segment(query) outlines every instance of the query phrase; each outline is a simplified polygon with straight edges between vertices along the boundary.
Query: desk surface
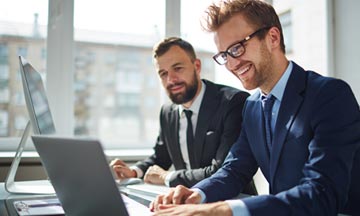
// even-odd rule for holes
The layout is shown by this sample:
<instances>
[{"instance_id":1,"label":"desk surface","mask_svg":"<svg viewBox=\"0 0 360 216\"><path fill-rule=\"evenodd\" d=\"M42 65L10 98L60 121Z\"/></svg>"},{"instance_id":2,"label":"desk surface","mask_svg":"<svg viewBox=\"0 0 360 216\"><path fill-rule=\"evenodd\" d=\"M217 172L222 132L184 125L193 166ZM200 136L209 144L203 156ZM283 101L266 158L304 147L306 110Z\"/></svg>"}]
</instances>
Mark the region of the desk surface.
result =
<instances>
[{"instance_id":1,"label":"desk surface","mask_svg":"<svg viewBox=\"0 0 360 216\"><path fill-rule=\"evenodd\" d=\"M17 214L13 208L8 206L7 205L7 200L16 199L37 199L50 198L57 197L54 195L38 195L18 194L11 194L6 191L3 182L1 182L0 185L0 215L3 216L10 216L17 215Z\"/></svg>"},{"instance_id":2,"label":"desk surface","mask_svg":"<svg viewBox=\"0 0 360 216\"><path fill-rule=\"evenodd\" d=\"M151 185L143 184L133 185L119 187L120 191L129 197L142 204L148 206L150 202L154 199L156 195L162 193L166 193L169 189L168 187L162 186ZM38 195L16 194L11 194L6 191L3 182L0 185L0 216L17 216L16 210L12 207L12 203L14 200L29 199L42 199L53 198L57 195Z\"/></svg>"}]
</instances>

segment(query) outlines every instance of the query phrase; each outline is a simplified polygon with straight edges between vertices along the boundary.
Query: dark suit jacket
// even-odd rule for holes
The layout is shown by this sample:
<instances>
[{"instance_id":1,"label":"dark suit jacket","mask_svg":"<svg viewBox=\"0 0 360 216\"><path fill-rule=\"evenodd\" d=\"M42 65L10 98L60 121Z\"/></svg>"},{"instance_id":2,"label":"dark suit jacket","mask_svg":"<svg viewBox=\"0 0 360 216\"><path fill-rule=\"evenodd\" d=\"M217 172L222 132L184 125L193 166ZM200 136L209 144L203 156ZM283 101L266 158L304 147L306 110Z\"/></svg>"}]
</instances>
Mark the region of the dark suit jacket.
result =
<instances>
[{"instance_id":1,"label":"dark suit jacket","mask_svg":"<svg viewBox=\"0 0 360 216\"><path fill-rule=\"evenodd\" d=\"M181 184L189 187L201 180L213 174L222 164L230 148L240 133L242 118L242 111L245 101L249 94L234 88L216 84L206 80L202 80L206 83L206 88L199 112L194 143L195 147L195 152L189 154L190 158L191 171L186 169L181 153L179 143L179 114L178 105L172 104L163 106L160 115L160 132L154 149L155 153L145 160L137 163L136 166L145 172L149 166L156 164L166 170L173 164L176 171L170 182L170 186L175 186Z\"/></svg>"},{"instance_id":2,"label":"dark suit jacket","mask_svg":"<svg viewBox=\"0 0 360 216\"><path fill-rule=\"evenodd\" d=\"M332 78L327 78L310 71L305 71L294 63L293 69L286 86L273 135L273 145L270 153L265 142L262 108L259 93L250 96L244 108L244 115L243 127L239 138L232 148L222 168L210 178L203 181L194 186L204 191L209 202L227 199L236 195L251 178L259 166L270 185L270 195L266 195L247 198L243 200L252 215L336 215L337 211L360 216L360 162L359 152L360 138L360 115L359 106L350 88L345 82Z\"/></svg>"}]
</instances>

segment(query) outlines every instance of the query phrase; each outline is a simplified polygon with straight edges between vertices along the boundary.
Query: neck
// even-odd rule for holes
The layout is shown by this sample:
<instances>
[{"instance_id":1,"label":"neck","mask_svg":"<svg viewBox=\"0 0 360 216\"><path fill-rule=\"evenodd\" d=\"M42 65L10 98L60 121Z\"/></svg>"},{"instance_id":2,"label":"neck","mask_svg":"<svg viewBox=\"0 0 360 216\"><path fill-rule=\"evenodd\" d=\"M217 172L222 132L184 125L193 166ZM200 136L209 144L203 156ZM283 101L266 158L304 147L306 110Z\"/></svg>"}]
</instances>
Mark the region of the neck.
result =
<instances>
[{"instance_id":1,"label":"neck","mask_svg":"<svg viewBox=\"0 0 360 216\"><path fill-rule=\"evenodd\" d=\"M283 57L279 58L279 60L274 62L271 72L271 73L266 81L266 83L264 86L260 87L261 91L266 95L271 91L280 79L284 73L289 64L289 62L283 54Z\"/></svg>"}]
</instances>

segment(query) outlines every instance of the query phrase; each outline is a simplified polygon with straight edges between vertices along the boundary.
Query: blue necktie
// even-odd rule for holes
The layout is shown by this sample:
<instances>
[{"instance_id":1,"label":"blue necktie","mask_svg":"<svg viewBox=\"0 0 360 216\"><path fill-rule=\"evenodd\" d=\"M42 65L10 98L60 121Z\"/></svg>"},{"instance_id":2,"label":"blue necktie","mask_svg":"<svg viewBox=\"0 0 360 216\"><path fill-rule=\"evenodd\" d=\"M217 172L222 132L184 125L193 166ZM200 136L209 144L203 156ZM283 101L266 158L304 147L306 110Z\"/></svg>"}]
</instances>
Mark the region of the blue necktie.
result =
<instances>
[{"instance_id":1,"label":"blue necktie","mask_svg":"<svg viewBox=\"0 0 360 216\"><path fill-rule=\"evenodd\" d=\"M262 96L263 109L264 113L265 126L266 138L266 143L269 149L270 150L272 146L272 131L271 126L272 108L274 104L275 100L275 98L271 95L266 96Z\"/></svg>"},{"instance_id":2,"label":"blue necktie","mask_svg":"<svg viewBox=\"0 0 360 216\"><path fill-rule=\"evenodd\" d=\"M190 162L192 161L192 157L194 150L194 137L192 121L191 122L192 111L190 110L184 110L185 116L186 114L187 122L187 141L188 153L190 161Z\"/></svg>"}]
</instances>

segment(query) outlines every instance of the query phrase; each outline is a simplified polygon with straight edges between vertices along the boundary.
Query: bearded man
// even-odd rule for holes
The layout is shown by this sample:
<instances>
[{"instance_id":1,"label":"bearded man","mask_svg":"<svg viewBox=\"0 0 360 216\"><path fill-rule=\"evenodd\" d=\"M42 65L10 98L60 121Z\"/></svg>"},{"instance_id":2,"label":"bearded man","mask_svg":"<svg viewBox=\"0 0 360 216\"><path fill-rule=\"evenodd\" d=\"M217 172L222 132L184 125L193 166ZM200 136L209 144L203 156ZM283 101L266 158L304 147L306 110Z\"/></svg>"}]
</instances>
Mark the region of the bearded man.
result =
<instances>
[{"instance_id":1,"label":"bearded man","mask_svg":"<svg viewBox=\"0 0 360 216\"><path fill-rule=\"evenodd\" d=\"M173 187L179 185L190 187L205 178L209 177L220 168L230 148L240 134L242 118L242 111L245 101L249 94L234 88L214 83L200 78L201 62L197 57L191 44L186 41L176 37L170 37L159 42L153 49L153 58L155 67L164 88L173 103L162 106L160 114L160 131L154 149L154 154L142 161L137 162L134 166L129 167L122 161L118 159L111 162L111 166L119 179L134 177L143 178L145 182ZM256 190L252 182L243 192L249 194L256 194ZM174 170L168 171L173 164Z\"/></svg>"}]
</instances>

